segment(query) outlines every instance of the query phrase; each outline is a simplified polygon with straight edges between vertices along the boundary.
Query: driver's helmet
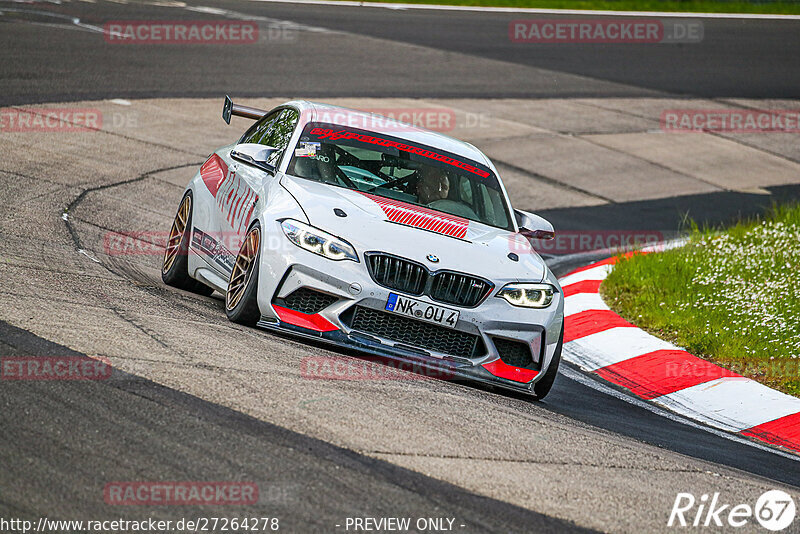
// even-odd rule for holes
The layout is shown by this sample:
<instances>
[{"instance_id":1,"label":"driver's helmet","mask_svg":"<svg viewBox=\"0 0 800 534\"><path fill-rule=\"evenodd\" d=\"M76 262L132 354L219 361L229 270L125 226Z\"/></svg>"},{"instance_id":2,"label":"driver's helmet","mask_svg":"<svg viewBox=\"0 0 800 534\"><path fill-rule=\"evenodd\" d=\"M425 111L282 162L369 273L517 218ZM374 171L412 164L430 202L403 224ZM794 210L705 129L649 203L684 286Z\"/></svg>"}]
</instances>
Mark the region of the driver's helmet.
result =
<instances>
[{"instance_id":1,"label":"driver's helmet","mask_svg":"<svg viewBox=\"0 0 800 534\"><path fill-rule=\"evenodd\" d=\"M428 165L424 165L419 172L419 177L417 181L417 196L420 204L429 204L434 201L444 199L448 197L450 182L445 172L437 167Z\"/></svg>"}]
</instances>

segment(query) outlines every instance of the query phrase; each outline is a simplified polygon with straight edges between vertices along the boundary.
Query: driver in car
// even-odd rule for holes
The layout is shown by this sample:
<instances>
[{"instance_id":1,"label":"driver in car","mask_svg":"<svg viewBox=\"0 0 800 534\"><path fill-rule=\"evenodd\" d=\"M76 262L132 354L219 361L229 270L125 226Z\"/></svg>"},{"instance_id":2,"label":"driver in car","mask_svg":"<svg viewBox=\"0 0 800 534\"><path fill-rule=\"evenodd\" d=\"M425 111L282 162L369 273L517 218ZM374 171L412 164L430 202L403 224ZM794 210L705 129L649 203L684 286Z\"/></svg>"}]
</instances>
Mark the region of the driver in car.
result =
<instances>
[{"instance_id":1,"label":"driver in car","mask_svg":"<svg viewBox=\"0 0 800 534\"><path fill-rule=\"evenodd\" d=\"M448 195L450 186L448 178L444 172L436 167L426 165L419 171L420 175L416 187L418 200L419 204L428 205L432 202L439 200L446 199Z\"/></svg>"}]
</instances>

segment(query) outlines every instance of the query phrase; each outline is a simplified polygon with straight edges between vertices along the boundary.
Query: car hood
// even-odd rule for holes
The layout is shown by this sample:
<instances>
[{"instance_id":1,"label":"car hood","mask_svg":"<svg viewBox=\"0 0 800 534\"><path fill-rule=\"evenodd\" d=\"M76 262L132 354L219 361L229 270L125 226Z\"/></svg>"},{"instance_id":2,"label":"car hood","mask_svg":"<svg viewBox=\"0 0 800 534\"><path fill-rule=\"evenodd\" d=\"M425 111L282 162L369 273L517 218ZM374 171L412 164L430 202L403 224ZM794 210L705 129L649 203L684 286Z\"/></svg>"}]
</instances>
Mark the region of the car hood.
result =
<instances>
[{"instance_id":1,"label":"car hood","mask_svg":"<svg viewBox=\"0 0 800 534\"><path fill-rule=\"evenodd\" d=\"M291 176L283 175L281 185L292 194L304 211L310 224L346 240L354 246L361 257L364 252L382 251L414 260L425 265L432 271L443 269L469 273L497 282L520 281L540 281L544 279L547 266L524 237L519 234L463 219L449 217L445 214L343 188ZM455 219L454 224L426 224L426 220L437 219L437 214L447 219ZM414 210L418 215L412 218L399 216L397 210ZM429 230L403 224L399 221L430 226ZM508 257L512 251L518 258L517 262ZM440 260L434 263L428 259L429 254ZM335 210L345 213L344 217L336 214Z\"/></svg>"}]
</instances>

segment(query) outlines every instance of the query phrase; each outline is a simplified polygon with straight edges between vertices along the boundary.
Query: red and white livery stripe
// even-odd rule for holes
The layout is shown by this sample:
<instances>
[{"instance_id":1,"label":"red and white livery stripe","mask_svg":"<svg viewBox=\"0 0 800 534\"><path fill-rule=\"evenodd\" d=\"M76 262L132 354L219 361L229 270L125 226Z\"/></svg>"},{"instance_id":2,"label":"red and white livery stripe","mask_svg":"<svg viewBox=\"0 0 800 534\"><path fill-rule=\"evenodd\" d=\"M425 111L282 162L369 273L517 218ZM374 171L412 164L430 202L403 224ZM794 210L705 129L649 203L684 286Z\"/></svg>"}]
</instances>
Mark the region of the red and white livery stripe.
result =
<instances>
[{"instance_id":1,"label":"red and white livery stripe","mask_svg":"<svg viewBox=\"0 0 800 534\"><path fill-rule=\"evenodd\" d=\"M221 183L226 177L228 172L228 168L224 161L215 153L213 153L200 168L200 175L213 197L216 197L219 188Z\"/></svg>"},{"instance_id":2,"label":"red and white livery stripe","mask_svg":"<svg viewBox=\"0 0 800 534\"><path fill-rule=\"evenodd\" d=\"M375 202L379 205L389 220L396 223L427 230L459 239L465 239L470 220L459 217L442 213L422 207L365 193L360 193Z\"/></svg>"},{"instance_id":3,"label":"red and white livery stripe","mask_svg":"<svg viewBox=\"0 0 800 534\"><path fill-rule=\"evenodd\" d=\"M631 391L636 396L713 427L738 433L800 454L800 399L782 393L695 356L680 348L640 330L609 309L599 296L600 284L611 270L616 259L611 258L574 271L560 280L565 298L565 328L563 358L615 384Z\"/></svg>"},{"instance_id":4,"label":"red and white livery stripe","mask_svg":"<svg viewBox=\"0 0 800 534\"><path fill-rule=\"evenodd\" d=\"M247 183L245 179L238 175L235 171L231 171L218 182L213 182L217 188L212 192L215 196L217 206L233 230L240 232L247 230L258 196ZM216 164L211 168L215 181L217 175ZM208 180L204 176L204 180L211 190Z\"/></svg>"}]
</instances>

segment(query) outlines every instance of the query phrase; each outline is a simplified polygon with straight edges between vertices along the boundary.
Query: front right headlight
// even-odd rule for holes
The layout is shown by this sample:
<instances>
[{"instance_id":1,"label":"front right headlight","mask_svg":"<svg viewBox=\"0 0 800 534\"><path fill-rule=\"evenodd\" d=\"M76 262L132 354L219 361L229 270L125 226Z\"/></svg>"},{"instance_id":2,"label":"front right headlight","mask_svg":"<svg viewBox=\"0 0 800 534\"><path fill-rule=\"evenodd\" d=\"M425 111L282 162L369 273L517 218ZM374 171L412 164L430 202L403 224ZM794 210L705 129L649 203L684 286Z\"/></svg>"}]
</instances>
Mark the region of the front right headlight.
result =
<instances>
[{"instance_id":1,"label":"front right headlight","mask_svg":"<svg viewBox=\"0 0 800 534\"><path fill-rule=\"evenodd\" d=\"M281 226L287 238L299 247L311 252L335 261L348 260L360 262L353 246L346 241L312 226L292 219L281 220Z\"/></svg>"},{"instance_id":2,"label":"front right headlight","mask_svg":"<svg viewBox=\"0 0 800 534\"><path fill-rule=\"evenodd\" d=\"M553 285L546 283L510 283L505 286L498 292L497 296L503 298L512 305L520 307L533 308L546 308L553 302L553 297L558 291Z\"/></svg>"}]
</instances>

